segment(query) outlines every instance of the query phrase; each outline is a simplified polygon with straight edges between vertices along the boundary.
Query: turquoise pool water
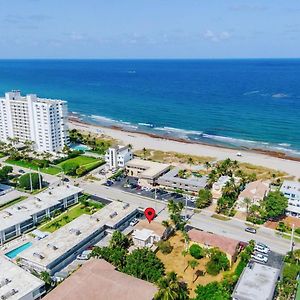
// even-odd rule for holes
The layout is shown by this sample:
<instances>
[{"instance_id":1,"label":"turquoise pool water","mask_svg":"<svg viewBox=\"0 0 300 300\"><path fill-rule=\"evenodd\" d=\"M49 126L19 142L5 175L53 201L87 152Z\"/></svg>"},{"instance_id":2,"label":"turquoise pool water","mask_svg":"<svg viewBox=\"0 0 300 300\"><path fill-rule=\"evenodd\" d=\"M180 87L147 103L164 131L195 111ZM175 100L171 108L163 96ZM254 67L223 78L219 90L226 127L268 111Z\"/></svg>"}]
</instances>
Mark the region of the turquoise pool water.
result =
<instances>
[{"instance_id":1,"label":"turquoise pool water","mask_svg":"<svg viewBox=\"0 0 300 300\"><path fill-rule=\"evenodd\" d=\"M72 145L71 148L75 150L82 151L86 151L91 149L89 147L85 145L80 144L78 145Z\"/></svg>"},{"instance_id":2,"label":"turquoise pool water","mask_svg":"<svg viewBox=\"0 0 300 300\"><path fill-rule=\"evenodd\" d=\"M28 248L32 246L32 242L28 242L12 250L5 254L5 255L11 259L13 259L20 253Z\"/></svg>"}]
</instances>

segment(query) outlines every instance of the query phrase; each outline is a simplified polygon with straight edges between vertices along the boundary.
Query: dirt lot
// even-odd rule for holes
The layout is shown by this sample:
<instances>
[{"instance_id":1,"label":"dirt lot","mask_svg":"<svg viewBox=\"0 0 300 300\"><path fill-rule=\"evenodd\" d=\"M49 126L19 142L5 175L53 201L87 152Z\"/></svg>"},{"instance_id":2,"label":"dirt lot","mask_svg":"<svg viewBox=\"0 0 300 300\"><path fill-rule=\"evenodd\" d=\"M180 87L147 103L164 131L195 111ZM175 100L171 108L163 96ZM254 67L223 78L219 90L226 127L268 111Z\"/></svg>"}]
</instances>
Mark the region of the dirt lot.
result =
<instances>
[{"instance_id":1,"label":"dirt lot","mask_svg":"<svg viewBox=\"0 0 300 300\"><path fill-rule=\"evenodd\" d=\"M188 264L188 261L194 258L188 254L184 257L182 253L185 248L184 240L181 233L177 233L177 234L169 239L173 249L171 253L166 255L158 251L157 256L161 259L164 264L166 268L166 272L174 271L187 283L190 290L190 297L194 297L194 290L198 284L205 285L213 281L221 281L224 275L221 273L216 276L212 276L208 274L198 277L196 281L194 281L196 278L195 273L198 269L205 272L205 265L208 261L208 258L203 258L198 260L199 264L194 270L190 267L186 268Z\"/></svg>"}]
</instances>

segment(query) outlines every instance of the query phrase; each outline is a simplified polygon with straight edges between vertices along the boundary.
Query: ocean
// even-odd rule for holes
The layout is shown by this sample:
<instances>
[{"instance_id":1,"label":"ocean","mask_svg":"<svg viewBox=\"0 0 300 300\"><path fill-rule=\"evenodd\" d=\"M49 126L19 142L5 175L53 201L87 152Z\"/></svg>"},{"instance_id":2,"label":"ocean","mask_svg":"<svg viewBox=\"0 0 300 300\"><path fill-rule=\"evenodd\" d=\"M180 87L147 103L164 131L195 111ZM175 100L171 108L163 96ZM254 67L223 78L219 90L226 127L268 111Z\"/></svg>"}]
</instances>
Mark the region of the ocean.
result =
<instances>
[{"instance_id":1,"label":"ocean","mask_svg":"<svg viewBox=\"0 0 300 300\"><path fill-rule=\"evenodd\" d=\"M240 148L257 148L284 152L292 156L300 156L300 59L252 59L250 60L0 60L0 96L10 90L17 89L24 93L35 93L42 97L57 98L67 100L70 112L76 113L83 120L96 124L107 126L116 126L135 131L141 131L202 142Z\"/></svg>"}]
</instances>

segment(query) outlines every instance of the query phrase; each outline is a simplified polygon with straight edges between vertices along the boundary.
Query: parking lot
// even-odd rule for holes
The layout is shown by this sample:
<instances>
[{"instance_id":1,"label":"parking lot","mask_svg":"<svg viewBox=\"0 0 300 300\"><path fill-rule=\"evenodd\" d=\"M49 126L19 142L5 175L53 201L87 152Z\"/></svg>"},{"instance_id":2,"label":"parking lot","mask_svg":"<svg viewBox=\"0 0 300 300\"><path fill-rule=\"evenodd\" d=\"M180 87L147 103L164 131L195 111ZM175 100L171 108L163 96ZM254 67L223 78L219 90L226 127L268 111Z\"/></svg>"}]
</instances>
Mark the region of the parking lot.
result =
<instances>
[{"instance_id":1,"label":"parking lot","mask_svg":"<svg viewBox=\"0 0 300 300\"><path fill-rule=\"evenodd\" d=\"M169 192L163 189L158 188L154 189L144 189L138 185L137 180L137 179L128 176L126 177L121 177L116 180L112 182L111 187L116 188L123 191L142 196L167 202L172 199L177 202L181 202L191 208L195 208L195 202L190 200L186 200L185 196L181 194L174 192Z\"/></svg>"}]
</instances>

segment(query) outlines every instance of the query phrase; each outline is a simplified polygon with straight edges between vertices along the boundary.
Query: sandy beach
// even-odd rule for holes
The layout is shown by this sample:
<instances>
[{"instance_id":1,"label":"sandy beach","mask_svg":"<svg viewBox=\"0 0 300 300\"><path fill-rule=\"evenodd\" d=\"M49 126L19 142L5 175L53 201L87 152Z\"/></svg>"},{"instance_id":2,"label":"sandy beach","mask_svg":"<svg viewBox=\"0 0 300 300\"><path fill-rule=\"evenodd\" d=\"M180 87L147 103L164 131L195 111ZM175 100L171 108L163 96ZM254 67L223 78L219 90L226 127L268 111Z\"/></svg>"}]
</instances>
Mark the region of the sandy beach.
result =
<instances>
[{"instance_id":1,"label":"sandy beach","mask_svg":"<svg viewBox=\"0 0 300 300\"><path fill-rule=\"evenodd\" d=\"M83 130L87 132L107 135L125 144L131 144L134 150L139 150L144 148L165 151L173 151L190 155L205 156L210 156L214 157L218 160L222 160L228 158L242 162L250 163L285 172L300 179L300 162L276 157L266 154L253 151L246 151L213 146L172 140L164 138L153 137L146 134L132 132L128 132L118 129L87 124L80 121L73 120L69 120L69 125L70 129L74 129ZM242 156L238 157L236 152L240 152Z\"/></svg>"}]
</instances>

